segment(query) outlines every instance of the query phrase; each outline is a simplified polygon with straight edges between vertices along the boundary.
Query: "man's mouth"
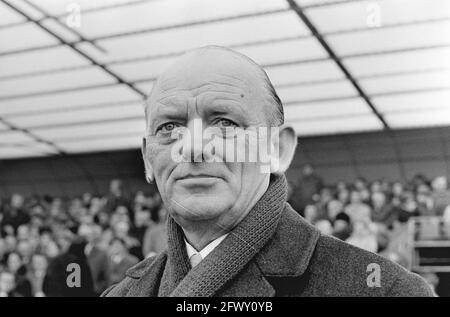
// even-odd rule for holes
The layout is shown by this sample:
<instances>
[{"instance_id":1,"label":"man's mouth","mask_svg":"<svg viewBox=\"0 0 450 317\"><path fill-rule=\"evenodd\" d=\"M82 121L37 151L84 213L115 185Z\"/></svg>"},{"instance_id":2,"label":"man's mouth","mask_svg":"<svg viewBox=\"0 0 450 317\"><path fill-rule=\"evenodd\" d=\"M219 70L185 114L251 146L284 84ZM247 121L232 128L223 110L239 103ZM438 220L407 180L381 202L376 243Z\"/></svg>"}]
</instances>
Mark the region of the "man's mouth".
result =
<instances>
[{"instance_id":1,"label":"man's mouth","mask_svg":"<svg viewBox=\"0 0 450 317\"><path fill-rule=\"evenodd\" d=\"M189 174L184 176L177 179L177 181L181 182L182 184L195 186L208 186L223 178L217 176L205 174Z\"/></svg>"},{"instance_id":2,"label":"man's mouth","mask_svg":"<svg viewBox=\"0 0 450 317\"><path fill-rule=\"evenodd\" d=\"M194 179L211 178L221 178L221 177L214 175L202 173L190 173L185 175L184 175L177 178L177 180L188 179Z\"/></svg>"}]
</instances>

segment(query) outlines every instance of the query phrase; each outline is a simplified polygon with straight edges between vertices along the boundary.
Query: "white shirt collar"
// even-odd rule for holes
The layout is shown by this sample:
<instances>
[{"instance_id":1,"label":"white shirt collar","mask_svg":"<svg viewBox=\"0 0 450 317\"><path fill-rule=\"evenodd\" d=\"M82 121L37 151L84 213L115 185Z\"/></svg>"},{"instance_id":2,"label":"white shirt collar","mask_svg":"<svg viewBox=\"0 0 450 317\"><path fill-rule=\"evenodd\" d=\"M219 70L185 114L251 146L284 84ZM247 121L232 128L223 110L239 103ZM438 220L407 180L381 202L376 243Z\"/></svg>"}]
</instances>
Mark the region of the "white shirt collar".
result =
<instances>
[{"instance_id":1,"label":"white shirt collar","mask_svg":"<svg viewBox=\"0 0 450 317\"><path fill-rule=\"evenodd\" d=\"M214 240L206 246L199 252L193 247L188 243L186 239L184 239L186 247L187 254L189 259L195 254L199 253L203 259L210 253L225 239L228 234L229 233L227 233Z\"/></svg>"}]
</instances>

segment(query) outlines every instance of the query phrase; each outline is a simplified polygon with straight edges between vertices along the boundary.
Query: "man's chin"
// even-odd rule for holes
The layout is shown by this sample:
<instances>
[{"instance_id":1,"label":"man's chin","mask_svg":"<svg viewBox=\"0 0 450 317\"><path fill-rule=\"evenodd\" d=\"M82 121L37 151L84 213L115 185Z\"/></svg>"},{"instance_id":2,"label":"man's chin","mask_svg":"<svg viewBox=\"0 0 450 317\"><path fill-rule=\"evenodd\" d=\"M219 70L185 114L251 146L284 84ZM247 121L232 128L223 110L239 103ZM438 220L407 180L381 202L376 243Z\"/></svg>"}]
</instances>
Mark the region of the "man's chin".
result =
<instances>
[{"instance_id":1,"label":"man's chin","mask_svg":"<svg viewBox=\"0 0 450 317\"><path fill-rule=\"evenodd\" d=\"M221 199L220 199L218 195L201 193L193 194L186 197L180 197L176 199L172 200L172 208L175 213L177 218L180 217L186 220L193 221L203 221L210 220L216 218L222 214L222 213L231 208L232 204Z\"/></svg>"}]
</instances>

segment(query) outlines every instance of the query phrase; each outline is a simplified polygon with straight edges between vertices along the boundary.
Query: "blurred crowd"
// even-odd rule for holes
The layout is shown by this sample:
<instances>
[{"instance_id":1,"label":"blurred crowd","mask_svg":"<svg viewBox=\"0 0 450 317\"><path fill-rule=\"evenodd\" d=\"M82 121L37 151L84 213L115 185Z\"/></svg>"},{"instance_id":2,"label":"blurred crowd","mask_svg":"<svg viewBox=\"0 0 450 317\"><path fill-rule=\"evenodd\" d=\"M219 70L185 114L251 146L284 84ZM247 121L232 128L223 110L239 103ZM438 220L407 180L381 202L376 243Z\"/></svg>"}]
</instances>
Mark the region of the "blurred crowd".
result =
<instances>
[{"instance_id":1,"label":"blurred crowd","mask_svg":"<svg viewBox=\"0 0 450 317\"><path fill-rule=\"evenodd\" d=\"M79 197L67 200L47 196L24 199L20 194L13 194L8 200L0 200L0 296L98 296L108 287L124 278L126 270L144 258L160 252L166 247L165 226L166 211L162 205L160 195L138 192L131 196L126 195L121 180L112 180L109 194L103 197L95 197L87 193ZM70 263L76 263L81 274L81 287L68 287L67 276L70 271L66 270Z\"/></svg>"},{"instance_id":2,"label":"blurred crowd","mask_svg":"<svg viewBox=\"0 0 450 317\"><path fill-rule=\"evenodd\" d=\"M398 232L404 232L405 225L411 217L424 216L440 216L450 222L450 193L447 177L438 177L430 181L422 175L417 175L410 181L405 184L398 182L390 182L384 179L369 182L363 178L358 178L351 184L340 182L333 186L326 186L320 176L315 173L311 165L305 165L299 178L290 183L289 201L293 208L324 233L331 235L372 252L380 253L389 248L391 239Z\"/></svg>"},{"instance_id":3,"label":"blurred crowd","mask_svg":"<svg viewBox=\"0 0 450 317\"><path fill-rule=\"evenodd\" d=\"M76 198L68 199L47 196L25 198L16 193L7 199L0 200L0 296L98 296L109 286L123 279L128 268L145 258L158 253L166 248L165 221L167 214L159 195L140 192L130 195L126 193L120 180L112 180L108 194L104 196L94 196L88 193ZM336 237L364 249L381 254L406 267L407 255L403 244L408 218L415 216L442 216L450 222L450 193L445 176L430 180L419 174L407 183L393 182L382 179L371 182L359 177L352 184L340 182L332 186L325 185L321 177L314 172L312 166L306 164L301 173L289 185L289 202L297 211L322 232ZM68 287L67 268L72 263L78 263L81 274L81 287Z\"/></svg>"},{"instance_id":4,"label":"blurred crowd","mask_svg":"<svg viewBox=\"0 0 450 317\"><path fill-rule=\"evenodd\" d=\"M424 175L418 174L406 183L398 182L391 182L385 179L381 179L370 182L363 178L358 178L352 183L339 182L332 186L325 185L322 178L316 174L312 166L308 164L303 167L300 177L290 182L289 199L290 204L307 220L316 226L322 233L330 235L366 250L380 254L405 267L410 267L411 254L407 244L410 232L408 228L408 221L411 217L426 216L440 216L450 229L450 192L447 178L443 176L428 180ZM439 283L437 274L424 274L423 276L434 288ZM450 231L448 230L443 239L450 239Z\"/></svg>"}]
</instances>

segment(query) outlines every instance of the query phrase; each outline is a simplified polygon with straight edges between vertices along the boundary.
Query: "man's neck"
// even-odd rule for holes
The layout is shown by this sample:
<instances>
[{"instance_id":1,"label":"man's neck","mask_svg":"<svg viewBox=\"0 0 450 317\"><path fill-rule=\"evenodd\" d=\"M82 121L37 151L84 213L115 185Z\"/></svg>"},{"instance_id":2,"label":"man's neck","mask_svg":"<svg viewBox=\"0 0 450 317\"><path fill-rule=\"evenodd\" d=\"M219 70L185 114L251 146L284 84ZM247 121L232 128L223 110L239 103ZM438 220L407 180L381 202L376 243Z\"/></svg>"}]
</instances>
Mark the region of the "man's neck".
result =
<instances>
[{"instance_id":1,"label":"man's neck","mask_svg":"<svg viewBox=\"0 0 450 317\"><path fill-rule=\"evenodd\" d=\"M226 230L219 230L213 231L209 230L205 231L198 230L187 230L183 228L184 236L188 243L198 251L200 251L213 241L222 236L230 232Z\"/></svg>"}]
</instances>

